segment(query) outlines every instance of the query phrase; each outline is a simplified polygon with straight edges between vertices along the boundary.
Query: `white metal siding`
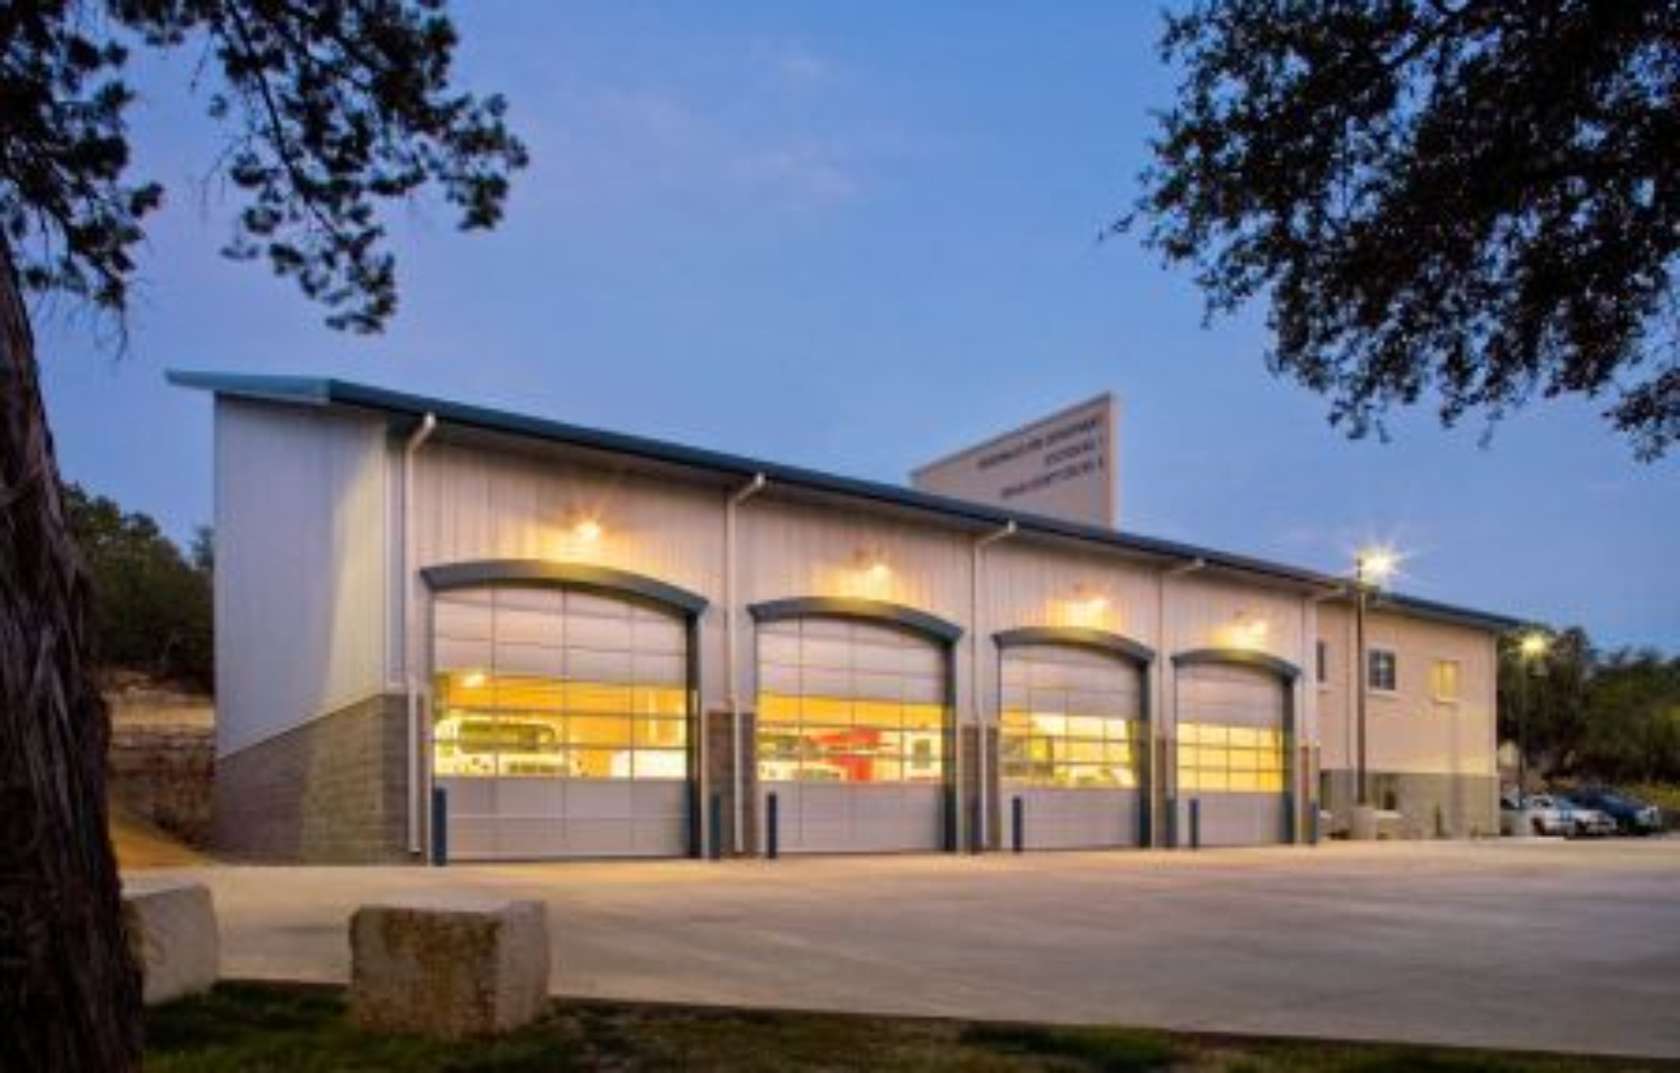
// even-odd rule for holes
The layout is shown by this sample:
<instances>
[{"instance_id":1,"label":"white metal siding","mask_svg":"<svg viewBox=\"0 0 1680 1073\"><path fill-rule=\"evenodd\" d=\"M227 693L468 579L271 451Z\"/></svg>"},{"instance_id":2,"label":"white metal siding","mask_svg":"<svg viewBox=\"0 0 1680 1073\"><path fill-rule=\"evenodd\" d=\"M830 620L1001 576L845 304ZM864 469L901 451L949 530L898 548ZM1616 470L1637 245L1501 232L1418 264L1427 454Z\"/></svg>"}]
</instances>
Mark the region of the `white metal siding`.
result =
<instances>
[{"instance_id":1,"label":"white metal siding","mask_svg":"<svg viewBox=\"0 0 1680 1073\"><path fill-rule=\"evenodd\" d=\"M592 563L639 574L697 593L710 602L701 622L700 682L703 703L716 709L724 703L722 598L723 496L719 490L647 475L624 466L560 456L538 457L432 440L416 453L415 568L484 559L521 558ZM600 525L598 538L587 542L577 539L576 526L586 518ZM415 572L413 592L422 609L428 593Z\"/></svg>"},{"instance_id":2,"label":"white metal siding","mask_svg":"<svg viewBox=\"0 0 1680 1073\"><path fill-rule=\"evenodd\" d=\"M337 411L218 398L215 410L215 591L218 755L228 755L380 691L385 683L386 507L385 425L381 419Z\"/></svg>"}]
</instances>

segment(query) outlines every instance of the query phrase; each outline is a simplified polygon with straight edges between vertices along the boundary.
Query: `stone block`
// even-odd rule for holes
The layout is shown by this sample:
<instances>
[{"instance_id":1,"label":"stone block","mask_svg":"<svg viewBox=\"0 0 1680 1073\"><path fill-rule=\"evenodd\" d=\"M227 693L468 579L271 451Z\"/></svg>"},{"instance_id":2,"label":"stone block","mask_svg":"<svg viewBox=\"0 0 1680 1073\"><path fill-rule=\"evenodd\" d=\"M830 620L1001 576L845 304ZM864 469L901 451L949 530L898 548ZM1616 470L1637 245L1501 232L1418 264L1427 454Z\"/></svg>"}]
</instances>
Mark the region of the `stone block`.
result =
<instances>
[{"instance_id":1,"label":"stone block","mask_svg":"<svg viewBox=\"0 0 1680 1073\"><path fill-rule=\"evenodd\" d=\"M130 949L143 974L143 1001L151 1006L211 988L217 980L219 968L219 937L212 896L204 884L141 877L125 879L123 894L123 919Z\"/></svg>"},{"instance_id":2,"label":"stone block","mask_svg":"<svg viewBox=\"0 0 1680 1073\"><path fill-rule=\"evenodd\" d=\"M547 999L550 964L545 905L537 901L507 901L450 897L361 906L349 922L352 962L350 1007L353 1022L369 1030L416 1033L451 1039L499 1034L529 1023L541 1013Z\"/></svg>"}]
</instances>

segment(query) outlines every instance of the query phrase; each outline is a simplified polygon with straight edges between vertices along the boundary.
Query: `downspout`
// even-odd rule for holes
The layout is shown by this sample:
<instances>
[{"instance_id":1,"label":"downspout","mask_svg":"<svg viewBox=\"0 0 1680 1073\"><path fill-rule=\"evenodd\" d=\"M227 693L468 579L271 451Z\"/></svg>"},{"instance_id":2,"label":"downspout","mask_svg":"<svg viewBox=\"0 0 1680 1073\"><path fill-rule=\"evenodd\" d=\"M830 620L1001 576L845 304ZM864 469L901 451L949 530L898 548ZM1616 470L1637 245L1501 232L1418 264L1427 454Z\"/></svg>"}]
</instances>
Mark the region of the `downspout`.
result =
<instances>
[{"instance_id":1,"label":"downspout","mask_svg":"<svg viewBox=\"0 0 1680 1073\"><path fill-rule=\"evenodd\" d=\"M1160 833L1167 829L1166 819L1169 802L1167 740L1162 732L1163 719L1170 701L1166 678L1171 659L1170 631L1167 616L1167 581L1200 570L1206 566L1205 560L1197 557L1163 570L1158 577L1157 638L1155 669L1157 703L1149 713L1149 764L1151 811L1152 818L1150 840L1152 846L1162 841ZM1176 734L1176 703L1172 703L1173 719Z\"/></svg>"},{"instance_id":2,"label":"downspout","mask_svg":"<svg viewBox=\"0 0 1680 1073\"><path fill-rule=\"evenodd\" d=\"M725 522L725 565L724 604L728 696L731 724L732 770L732 844L734 855L744 853L744 746L737 660L736 533L736 516L739 505L765 487L768 481L763 473L757 473L749 483L730 496L726 503Z\"/></svg>"},{"instance_id":3,"label":"downspout","mask_svg":"<svg viewBox=\"0 0 1680 1073\"><path fill-rule=\"evenodd\" d=\"M1295 726L1297 755L1303 753L1302 792L1299 796L1301 814L1296 821L1296 832L1299 839L1303 820L1310 829L1317 821L1308 809L1323 809L1323 801L1318 798L1315 785L1321 772L1322 724L1319 703L1320 688L1317 649L1317 605L1346 595L1346 586L1338 586L1330 591L1305 597L1301 630L1301 666L1311 669L1302 676L1300 702ZM1310 738L1303 733L1309 706L1312 713L1312 731ZM1307 609L1313 609L1312 622L1313 630L1309 632Z\"/></svg>"},{"instance_id":4,"label":"downspout","mask_svg":"<svg viewBox=\"0 0 1680 1073\"><path fill-rule=\"evenodd\" d=\"M407 821L409 852L414 855L421 852L420 814L422 801L422 759L419 744L421 729L419 686L415 670L415 632L411 618L414 552L412 530L414 475L414 457L419 447L432 435L437 423L434 413L427 412L404 445L402 478L401 617L403 636L403 663L408 721L408 810Z\"/></svg>"},{"instance_id":5,"label":"downspout","mask_svg":"<svg viewBox=\"0 0 1680 1073\"><path fill-rule=\"evenodd\" d=\"M974 714L977 742L977 792L978 812L976 838L976 849L982 852L987 848L988 820L987 724L981 697L981 656L982 644L981 585L982 551L985 547L1008 538L1017 532L1016 522L1011 518L1003 528L976 539L972 548L971 593L971 708ZM957 752L960 758L960 740Z\"/></svg>"}]
</instances>

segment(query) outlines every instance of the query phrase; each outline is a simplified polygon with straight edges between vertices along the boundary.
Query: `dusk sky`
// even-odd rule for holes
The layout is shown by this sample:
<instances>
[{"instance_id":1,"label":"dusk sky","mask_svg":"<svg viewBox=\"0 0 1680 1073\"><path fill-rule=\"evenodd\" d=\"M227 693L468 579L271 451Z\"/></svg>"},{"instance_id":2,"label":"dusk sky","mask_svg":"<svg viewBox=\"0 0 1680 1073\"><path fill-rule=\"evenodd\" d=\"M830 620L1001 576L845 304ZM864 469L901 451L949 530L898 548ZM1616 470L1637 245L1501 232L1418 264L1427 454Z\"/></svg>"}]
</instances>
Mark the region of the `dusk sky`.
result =
<instances>
[{"instance_id":1,"label":"dusk sky","mask_svg":"<svg viewBox=\"0 0 1680 1073\"><path fill-rule=\"evenodd\" d=\"M165 386L166 367L331 375L877 479L902 482L912 466L1057 407L1112 389L1121 400L1121 528L1341 572L1366 539L1388 539L1406 553L1403 590L1544 622L1584 624L1601 643L1680 647L1680 457L1641 465L1589 402L1543 402L1497 425L1486 448L1480 419L1444 431L1428 408L1395 417L1392 442L1349 441L1326 423L1327 402L1266 372L1263 309L1203 328L1200 299L1185 271L1166 270L1133 239L1095 240L1132 199L1152 128L1148 110L1167 104L1173 79L1157 60L1154 5L717 5L525 4L457 3L463 85L504 92L534 161L517 179L505 225L492 235L458 235L445 210L428 204L393 212L403 308L387 335L371 339L335 334L289 282L219 257L232 201L202 183L220 144L191 89L192 53L138 67L137 170L166 182L170 202L152 221L128 353L118 361L96 325L64 306L37 309L48 403L65 476L155 516L179 538L211 520L210 407L205 396Z\"/></svg>"}]
</instances>

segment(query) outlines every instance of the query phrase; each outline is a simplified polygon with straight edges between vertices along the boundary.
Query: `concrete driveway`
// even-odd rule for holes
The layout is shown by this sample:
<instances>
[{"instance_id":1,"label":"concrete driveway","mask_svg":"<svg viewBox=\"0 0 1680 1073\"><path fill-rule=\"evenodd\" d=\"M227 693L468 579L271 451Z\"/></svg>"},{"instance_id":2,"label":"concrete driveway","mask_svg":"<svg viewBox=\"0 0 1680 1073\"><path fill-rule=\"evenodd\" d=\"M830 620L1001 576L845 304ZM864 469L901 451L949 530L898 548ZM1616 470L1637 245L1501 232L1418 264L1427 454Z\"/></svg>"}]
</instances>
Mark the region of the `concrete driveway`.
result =
<instances>
[{"instance_id":1,"label":"concrete driveway","mask_svg":"<svg viewBox=\"0 0 1680 1073\"><path fill-rule=\"evenodd\" d=\"M1680 1056L1680 839L1599 842L1397 843L1218 851L792 859L778 861L587 863L427 869L213 867L180 871L212 885L222 924L223 972L230 977L347 980L346 921L355 906L395 895L455 890L544 899L549 905L556 993L572 996L1071 1022L1106 1022L1188 1029Z\"/></svg>"}]
</instances>

